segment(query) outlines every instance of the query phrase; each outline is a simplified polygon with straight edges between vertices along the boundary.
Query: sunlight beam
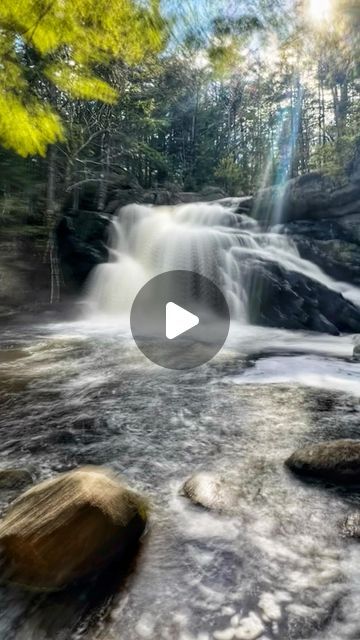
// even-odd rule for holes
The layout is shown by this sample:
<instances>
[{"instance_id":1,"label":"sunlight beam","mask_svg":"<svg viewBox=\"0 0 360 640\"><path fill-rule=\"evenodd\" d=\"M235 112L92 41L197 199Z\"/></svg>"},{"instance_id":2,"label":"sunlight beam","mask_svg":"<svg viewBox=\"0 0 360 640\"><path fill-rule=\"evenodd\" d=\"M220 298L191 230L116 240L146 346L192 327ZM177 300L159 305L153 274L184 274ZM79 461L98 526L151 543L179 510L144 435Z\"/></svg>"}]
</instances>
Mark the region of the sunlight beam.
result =
<instances>
[{"instance_id":1,"label":"sunlight beam","mask_svg":"<svg viewBox=\"0 0 360 640\"><path fill-rule=\"evenodd\" d=\"M333 4L332 0L309 0L309 4L308 9L309 16L313 23L319 26L331 20Z\"/></svg>"}]
</instances>

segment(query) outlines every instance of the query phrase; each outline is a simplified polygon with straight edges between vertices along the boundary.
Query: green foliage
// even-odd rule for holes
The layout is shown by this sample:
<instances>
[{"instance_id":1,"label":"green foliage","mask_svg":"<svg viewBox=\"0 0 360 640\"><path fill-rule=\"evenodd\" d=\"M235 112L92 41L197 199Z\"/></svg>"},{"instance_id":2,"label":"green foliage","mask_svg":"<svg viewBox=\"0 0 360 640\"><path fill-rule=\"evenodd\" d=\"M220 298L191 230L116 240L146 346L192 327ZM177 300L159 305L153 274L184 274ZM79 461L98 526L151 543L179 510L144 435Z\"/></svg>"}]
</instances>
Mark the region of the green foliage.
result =
<instances>
[{"instance_id":1,"label":"green foliage","mask_svg":"<svg viewBox=\"0 0 360 640\"><path fill-rule=\"evenodd\" d=\"M235 162L234 158L229 155L221 159L218 166L215 171L215 176L218 180L221 185L225 188L226 192L230 195L237 195L240 188L242 179L241 170L237 163Z\"/></svg>"},{"instance_id":2,"label":"green foliage","mask_svg":"<svg viewBox=\"0 0 360 640\"><path fill-rule=\"evenodd\" d=\"M116 102L117 92L98 76L97 69L118 58L129 64L138 64L147 56L158 53L162 50L166 40L165 24L161 17L158 0L152 0L148 6L132 0L37 0L2 0L0 7L0 143L22 156L37 154L44 155L48 145L65 139L65 131L59 115L51 103L56 90L76 99L95 100L111 103Z\"/></svg>"},{"instance_id":3,"label":"green foliage","mask_svg":"<svg viewBox=\"0 0 360 640\"><path fill-rule=\"evenodd\" d=\"M232 73L236 67L240 65L241 57L236 42L230 42L228 43L217 43L210 46L208 50L208 57L215 77L219 78L223 78Z\"/></svg>"},{"instance_id":4,"label":"green foliage","mask_svg":"<svg viewBox=\"0 0 360 640\"><path fill-rule=\"evenodd\" d=\"M312 158L313 168L320 169L323 173L332 177L340 177L345 176L348 168L354 159L360 140L360 135L344 135L334 141L321 146L316 147Z\"/></svg>"}]
</instances>

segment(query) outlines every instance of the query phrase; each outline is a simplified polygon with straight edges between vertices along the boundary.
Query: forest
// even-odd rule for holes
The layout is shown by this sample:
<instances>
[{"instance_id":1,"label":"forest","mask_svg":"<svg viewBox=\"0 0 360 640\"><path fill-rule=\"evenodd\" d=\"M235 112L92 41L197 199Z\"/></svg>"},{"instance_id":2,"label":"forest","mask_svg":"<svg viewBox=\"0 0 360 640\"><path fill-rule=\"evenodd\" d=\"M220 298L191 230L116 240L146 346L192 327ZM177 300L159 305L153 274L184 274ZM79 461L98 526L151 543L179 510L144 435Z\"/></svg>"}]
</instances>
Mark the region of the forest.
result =
<instances>
[{"instance_id":1,"label":"forest","mask_svg":"<svg viewBox=\"0 0 360 640\"><path fill-rule=\"evenodd\" d=\"M227 10L217 2L183 3L181 8L153 0L146 9L131 3L78 1L66 3L66 14L59 20L50 3L29 1L16 4L4 2L0 10L0 42L3 63L0 119L1 165L0 191L1 233L4 237L19 233L46 240L67 197L75 202L80 185L96 185L97 209L104 210L111 188L135 184L147 189L198 191L216 185L230 196L248 195L265 186L284 183L288 179L316 170L340 178L359 152L360 96L360 11L356 0L295 0L289 3L277 0L230 3ZM88 26L75 16L93 13Z\"/></svg>"}]
</instances>

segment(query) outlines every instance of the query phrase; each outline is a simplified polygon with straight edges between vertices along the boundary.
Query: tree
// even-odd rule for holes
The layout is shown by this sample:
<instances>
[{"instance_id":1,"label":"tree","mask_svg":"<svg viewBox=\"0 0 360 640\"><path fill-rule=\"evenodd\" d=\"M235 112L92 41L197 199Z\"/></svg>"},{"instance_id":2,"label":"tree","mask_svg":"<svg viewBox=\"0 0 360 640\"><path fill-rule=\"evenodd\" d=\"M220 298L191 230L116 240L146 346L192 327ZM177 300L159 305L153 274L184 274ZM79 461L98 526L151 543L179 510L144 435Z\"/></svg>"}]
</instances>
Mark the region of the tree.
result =
<instances>
[{"instance_id":1,"label":"tree","mask_svg":"<svg viewBox=\"0 0 360 640\"><path fill-rule=\"evenodd\" d=\"M219 164L215 171L215 176L228 193L235 196L238 195L238 191L240 187L241 183L241 170L239 166L231 156L226 156L220 160Z\"/></svg>"},{"instance_id":2,"label":"tree","mask_svg":"<svg viewBox=\"0 0 360 640\"><path fill-rule=\"evenodd\" d=\"M158 0L151 0L149 5L140 4L134 0L52 0L24 0L18 2L3 0L0 6L0 57L1 61L0 92L0 144L23 156L36 154L45 155L47 146L65 138L65 128L57 108L57 101L67 95L71 99L94 100L115 104L118 94L109 84L101 78L99 72L113 60L120 59L129 64L137 64L146 57L162 50L166 40L165 23L161 16Z\"/></svg>"}]
</instances>

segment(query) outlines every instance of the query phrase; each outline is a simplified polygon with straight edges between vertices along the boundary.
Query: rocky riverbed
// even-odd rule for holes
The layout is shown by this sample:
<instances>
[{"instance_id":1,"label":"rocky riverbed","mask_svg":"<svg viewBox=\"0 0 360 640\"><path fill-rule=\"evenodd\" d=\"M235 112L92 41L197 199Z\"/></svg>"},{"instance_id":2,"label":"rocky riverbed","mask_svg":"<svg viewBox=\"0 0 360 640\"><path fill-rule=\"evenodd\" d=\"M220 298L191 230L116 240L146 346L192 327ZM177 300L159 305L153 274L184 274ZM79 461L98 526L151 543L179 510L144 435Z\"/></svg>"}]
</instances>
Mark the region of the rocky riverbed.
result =
<instances>
[{"instance_id":1,"label":"rocky riverbed","mask_svg":"<svg viewBox=\"0 0 360 640\"><path fill-rule=\"evenodd\" d=\"M358 539L344 536L344 521L359 508L359 494L355 487L327 486L322 482L299 479L286 468L285 461L299 447L324 441L359 438L359 363L352 359L353 341L347 338L243 328L231 336L227 346L212 363L192 372L168 372L145 361L124 330L81 323L3 328L1 343L1 442L0 469L22 467L38 482L83 465L105 465L121 476L131 488L148 497L150 505L149 527L131 567L112 563L106 577L88 581L86 585L52 595L27 593L18 587L4 584L1 589L0 635L14 640L115 639L125 635L131 640L185 640L264 639L353 640L358 634L360 622L357 605L360 589ZM230 508L210 509L194 504L181 492L185 480L199 472L221 477L220 496L230 496ZM0 496L2 513L23 488L2 486Z\"/></svg>"}]
</instances>

